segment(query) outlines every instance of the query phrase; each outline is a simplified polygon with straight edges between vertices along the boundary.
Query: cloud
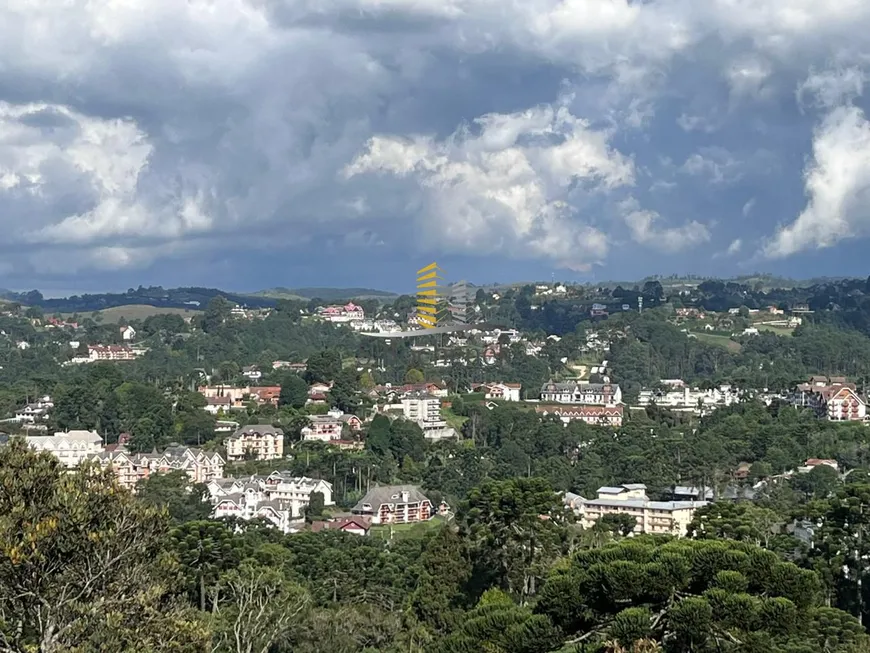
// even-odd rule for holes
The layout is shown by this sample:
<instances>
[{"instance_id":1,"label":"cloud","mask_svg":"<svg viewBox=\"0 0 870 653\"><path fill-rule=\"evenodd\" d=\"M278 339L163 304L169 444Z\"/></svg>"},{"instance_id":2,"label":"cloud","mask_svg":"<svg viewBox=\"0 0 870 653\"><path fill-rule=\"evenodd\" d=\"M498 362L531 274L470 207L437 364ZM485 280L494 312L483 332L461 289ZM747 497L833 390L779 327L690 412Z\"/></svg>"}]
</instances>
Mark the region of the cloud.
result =
<instances>
[{"instance_id":1,"label":"cloud","mask_svg":"<svg viewBox=\"0 0 870 653\"><path fill-rule=\"evenodd\" d=\"M821 72L814 71L801 83L796 92L798 103L805 107L831 108L849 103L862 94L866 75L863 70L854 67Z\"/></svg>"},{"instance_id":2,"label":"cloud","mask_svg":"<svg viewBox=\"0 0 870 653\"><path fill-rule=\"evenodd\" d=\"M213 259L239 260L238 245L260 249L372 246L391 253L413 247L583 269L621 251L633 266L651 265L646 249L680 254L679 264L703 265L728 242L714 242L710 224L737 215L749 195L766 207L727 238L749 244L773 233L773 201L784 207L807 190L807 208L770 241L771 252L794 252L864 234L861 140L867 127L863 112L849 104L861 96L870 45L870 3L860 0L831 1L717 0L529 0L520 4L483 0L226 0L218 7L213 0L39 3L9 0L0 9L0 225L4 255L25 285L48 270L114 278L110 271L160 269L164 263L183 276L196 263L206 270ZM804 190L799 163L811 153ZM664 216L687 216L687 223L674 226ZM630 193L638 202L628 211L623 204ZM806 242L804 231L825 233ZM806 152L817 119L812 153ZM664 155L677 166L659 165ZM307 273L301 264L287 273Z\"/></svg>"},{"instance_id":3,"label":"cloud","mask_svg":"<svg viewBox=\"0 0 870 653\"><path fill-rule=\"evenodd\" d=\"M806 206L794 222L779 229L763 250L768 257L776 258L786 257L807 249L820 249L830 247L845 239L866 235L870 232L870 126L862 110L853 106L843 106L832 110L815 130L813 141L813 158L803 174L808 201Z\"/></svg>"},{"instance_id":4,"label":"cloud","mask_svg":"<svg viewBox=\"0 0 870 653\"><path fill-rule=\"evenodd\" d=\"M742 175L739 162L725 149L720 147L705 148L687 158L681 168L682 173L690 175L706 177L711 183L718 184L732 183L738 180Z\"/></svg>"},{"instance_id":5,"label":"cloud","mask_svg":"<svg viewBox=\"0 0 870 653\"><path fill-rule=\"evenodd\" d=\"M756 204L756 198L752 198L746 202L742 207L741 212L744 217L748 217L753 210Z\"/></svg>"},{"instance_id":6,"label":"cloud","mask_svg":"<svg viewBox=\"0 0 870 653\"><path fill-rule=\"evenodd\" d=\"M726 251L726 255L731 256L738 254L742 248L742 240L738 238L738 239L733 240L729 246Z\"/></svg>"},{"instance_id":7,"label":"cloud","mask_svg":"<svg viewBox=\"0 0 870 653\"><path fill-rule=\"evenodd\" d=\"M710 241L711 233L707 225L695 221L691 221L679 227L670 227L660 226L663 218L655 211L641 209L635 199L628 199L622 203L623 218L630 231L631 237L637 243L651 247L665 253L675 253Z\"/></svg>"},{"instance_id":8,"label":"cloud","mask_svg":"<svg viewBox=\"0 0 870 653\"><path fill-rule=\"evenodd\" d=\"M634 184L634 163L610 147L607 132L592 130L587 122L571 114L567 107L547 105L512 114L488 114L459 129L442 141L422 134L409 137L374 136L360 155L343 171L346 179L369 173L383 173L410 180L423 192L426 220L419 226L423 244L436 244L450 251L544 258L566 267L581 270L601 260L608 250L607 234L584 220L569 202L580 195L588 197Z\"/></svg>"}]
</instances>

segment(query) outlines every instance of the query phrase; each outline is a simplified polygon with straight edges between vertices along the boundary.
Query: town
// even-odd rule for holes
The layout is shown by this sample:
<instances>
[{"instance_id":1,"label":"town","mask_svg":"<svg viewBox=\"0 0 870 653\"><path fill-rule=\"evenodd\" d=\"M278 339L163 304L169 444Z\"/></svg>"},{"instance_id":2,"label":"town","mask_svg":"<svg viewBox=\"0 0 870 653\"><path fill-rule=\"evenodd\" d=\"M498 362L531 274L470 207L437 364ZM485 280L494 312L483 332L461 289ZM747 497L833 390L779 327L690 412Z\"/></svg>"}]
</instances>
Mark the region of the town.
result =
<instances>
[{"instance_id":1,"label":"town","mask_svg":"<svg viewBox=\"0 0 870 653\"><path fill-rule=\"evenodd\" d=\"M809 309L817 289L757 290L742 286L737 307L707 308L722 301L721 288L709 282L668 286L651 280L632 287L591 287L560 283L477 289L471 310L481 322L502 324L431 336L419 323L413 298L281 301L252 308L215 294L205 307L149 311L148 316L126 318L123 306L108 312L46 314L41 308L10 300L0 306L2 455L35 455L56 462L61 475L98 474L132 501L168 510L176 531L218 529L208 537L247 538L257 531L287 538L287 547L305 547L308 538L347 537L387 554L407 546L426 546L440 532L472 537L485 513L489 529L508 525L498 520L536 518L517 532L561 534L536 555L558 557L563 537L581 547L617 546L634 538L663 537L679 542L731 539L786 551L788 561L808 560L831 538L819 505L858 490L870 475L866 382L870 377L870 337L831 321L842 311L833 304ZM508 494L525 497L516 517L490 510ZM365 333L403 333L406 328L420 333L408 338L366 338ZM194 600L207 605L209 589L193 590ZM826 292L853 293L846 282ZM531 599L530 586L516 592Z\"/></svg>"}]
</instances>

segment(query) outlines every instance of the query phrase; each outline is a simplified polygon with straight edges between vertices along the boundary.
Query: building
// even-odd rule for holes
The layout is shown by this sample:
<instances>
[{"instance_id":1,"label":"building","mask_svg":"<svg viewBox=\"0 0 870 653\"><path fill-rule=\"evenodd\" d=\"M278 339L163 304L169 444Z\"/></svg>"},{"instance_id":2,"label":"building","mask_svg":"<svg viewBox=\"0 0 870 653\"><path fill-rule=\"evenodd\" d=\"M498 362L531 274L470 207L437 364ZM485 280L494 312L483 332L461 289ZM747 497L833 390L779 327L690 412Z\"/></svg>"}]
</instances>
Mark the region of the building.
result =
<instances>
[{"instance_id":1,"label":"building","mask_svg":"<svg viewBox=\"0 0 870 653\"><path fill-rule=\"evenodd\" d=\"M301 430L303 441L340 442L346 442L344 435L346 431L353 433L359 432L362 427L362 420L355 415L347 414L334 408L325 415L317 415L308 417L310 424Z\"/></svg>"},{"instance_id":2,"label":"building","mask_svg":"<svg viewBox=\"0 0 870 653\"><path fill-rule=\"evenodd\" d=\"M282 429L267 425L260 424L241 427L225 440L228 461L236 461L245 460L247 455L256 460L270 460L283 458L284 452L284 434Z\"/></svg>"},{"instance_id":3,"label":"building","mask_svg":"<svg viewBox=\"0 0 870 653\"><path fill-rule=\"evenodd\" d=\"M567 425L572 421L580 421L593 426L603 426L618 427L622 425L624 413L624 406L621 404L612 406L564 405L536 405L536 412L542 416L552 415L557 417Z\"/></svg>"},{"instance_id":4,"label":"building","mask_svg":"<svg viewBox=\"0 0 870 653\"><path fill-rule=\"evenodd\" d=\"M590 528L606 514L626 514L636 519L635 534L665 534L684 536L696 510L706 505L707 501L652 501L647 497L645 484L627 484L616 487L602 487L597 490L597 499L586 499L576 494L566 493L564 498L565 504L573 510L584 528Z\"/></svg>"},{"instance_id":5,"label":"building","mask_svg":"<svg viewBox=\"0 0 870 653\"><path fill-rule=\"evenodd\" d=\"M423 430L424 437L431 440L438 440L456 437L456 431L447 425L441 414L441 398L424 392L416 392L406 396L401 399L403 415L407 420L414 422Z\"/></svg>"},{"instance_id":6,"label":"building","mask_svg":"<svg viewBox=\"0 0 870 653\"><path fill-rule=\"evenodd\" d=\"M521 384L496 382L494 383L486 383L473 386L473 392L485 392L485 399L492 400L513 401L517 402L521 400Z\"/></svg>"},{"instance_id":7,"label":"building","mask_svg":"<svg viewBox=\"0 0 870 653\"><path fill-rule=\"evenodd\" d=\"M262 377L262 373L257 365L250 366L246 366L242 368L242 375L248 379L252 381L259 381Z\"/></svg>"},{"instance_id":8,"label":"building","mask_svg":"<svg viewBox=\"0 0 870 653\"><path fill-rule=\"evenodd\" d=\"M372 525L408 523L427 521L435 515L431 501L421 492L418 487L410 485L386 486L373 488L355 505L351 512L355 515L370 517Z\"/></svg>"},{"instance_id":9,"label":"building","mask_svg":"<svg viewBox=\"0 0 870 653\"><path fill-rule=\"evenodd\" d=\"M318 382L309 386L307 404L325 404L327 400L329 391L331 390L333 383L328 383Z\"/></svg>"},{"instance_id":10,"label":"building","mask_svg":"<svg viewBox=\"0 0 870 653\"><path fill-rule=\"evenodd\" d=\"M790 403L798 408L808 408L814 411L818 417L827 419L831 421L865 421L867 417L866 403L858 394L856 384L848 383L844 377L811 377L810 382L798 386L789 398Z\"/></svg>"},{"instance_id":11,"label":"building","mask_svg":"<svg viewBox=\"0 0 870 653\"><path fill-rule=\"evenodd\" d=\"M616 405L622 403L622 393L619 385L608 383L595 383L569 382L559 383L550 381L541 387L541 400L545 402L606 406Z\"/></svg>"},{"instance_id":12,"label":"building","mask_svg":"<svg viewBox=\"0 0 870 653\"><path fill-rule=\"evenodd\" d=\"M34 451L45 451L51 453L66 467L73 468L91 456L104 450L103 440L96 432L84 430L74 430L65 432L57 432L50 436L26 436L26 442Z\"/></svg>"},{"instance_id":13,"label":"building","mask_svg":"<svg viewBox=\"0 0 870 653\"><path fill-rule=\"evenodd\" d=\"M239 410L246 409L249 402L253 402L260 406L270 403L277 407L280 395L281 386L252 386L236 387L228 385L217 385L199 387L198 392L206 398L207 402L205 410L214 414L221 410Z\"/></svg>"},{"instance_id":14,"label":"building","mask_svg":"<svg viewBox=\"0 0 870 653\"><path fill-rule=\"evenodd\" d=\"M136 330L131 326L127 325L119 328L122 339L125 342L130 342L134 340L136 335Z\"/></svg>"},{"instance_id":15,"label":"building","mask_svg":"<svg viewBox=\"0 0 870 653\"><path fill-rule=\"evenodd\" d=\"M357 535L364 536L368 535L371 527L371 519L366 517L352 517L348 518L341 518L330 521L316 521L311 524L311 528L312 532L319 532L323 530L334 530Z\"/></svg>"},{"instance_id":16,"label":"building","mask_svg":"<svg viewBox=\"0 0 870 653\"><path fill-rule=\"evenodd\" d=\"M365 319L365 313L361 306L356 305L352 302L342 306L332 306L322 307L318 309L318 315L325 320L335 323L347 323L355 321L361 321Z\"/></svg>"},{"instance_id":17,"label":"building","mask_svg":"<svg viewBox=\"0 0 870 653\"><path fill-rule=\"evenodd\" d=\"M50 410L54 405L49 396L44 396L33 403L29 403L22 408L16 411L13 421L25 424L32 424L47 419Z\"/></svg>"},{"instance_id":18,"label":"building","mask_svg":"<svg viewBox=\"0 0 870 653\"><path fill-rule=\"evenodd\" d=\"M324 480L293 476L288 472L274 472L267 476L254 476L244 479L227 478L211 481L207 486L211 503L214 507L212 515L216 518L233 517L245 520L261 518L286 533L294 530L294 524L303 518L305 509L310 503L312 493L319 492L323 497L325 506L334 505L332 494L333 489L331 484Z\"/></svg>"},{"instance_id":19,"label":"building","mask_svg":"<svg viewBox=\"0 0 870 653\"><path fill-rule=\"evenodd\" d=\"M138 356L129 346L123 345L88 345L88 357L76 358L72 360L79 362L125 361L128 360L133 360Z\"/></svg>"},{"instance_id":20,"label":"building","mask_svg":"<svg viewBox=\"0 0 870 653\"><path fill-rule=\"evenodd\" d=\"M178 446L168 447L164 452L140 453L132 453L120 446L112 450L107 450L88 458L104 467L113 469L118 477L119 484L133 491L138 482L154 474L176 471L184 472L191 483L204 483L223 478L223 471L226 462L218 452L207 452L198 448Z\"/></svg>"},{"instance_id":21,"label":"building","mask_svg":"<svg viewBox=\"0 0 870 653\"><path fill-rule=\"evenodd\" d=\"M686 386L682 380L662 380L659 384L668 386L669 390L643 390L639 393L638 406L645 407L654 404L678 412L691 412L698 415L706 415L717 407L728 406L738 402L742 396L736 388L726 384L721 385L717 388L703 390Z\"/></svg>"}]
</instances>

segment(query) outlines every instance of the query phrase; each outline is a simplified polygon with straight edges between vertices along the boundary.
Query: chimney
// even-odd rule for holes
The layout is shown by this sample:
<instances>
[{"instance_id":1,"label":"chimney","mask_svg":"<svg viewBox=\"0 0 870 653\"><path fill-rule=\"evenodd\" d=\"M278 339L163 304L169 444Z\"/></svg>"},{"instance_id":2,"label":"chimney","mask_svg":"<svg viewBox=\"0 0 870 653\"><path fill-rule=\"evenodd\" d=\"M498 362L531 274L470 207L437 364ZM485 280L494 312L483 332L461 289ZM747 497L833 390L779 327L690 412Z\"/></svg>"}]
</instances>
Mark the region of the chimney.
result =
<instances>
[{"instance_id":1,"label":"chimney","mask_svg":"<svg viewBox=\"0 0 870 653\"><path fill-rule=\"evenodd\" d=\"M409 499L409 494L406 490L401 493L401 498L403 503L407 503Z\"/></svg>"}]
</instances>

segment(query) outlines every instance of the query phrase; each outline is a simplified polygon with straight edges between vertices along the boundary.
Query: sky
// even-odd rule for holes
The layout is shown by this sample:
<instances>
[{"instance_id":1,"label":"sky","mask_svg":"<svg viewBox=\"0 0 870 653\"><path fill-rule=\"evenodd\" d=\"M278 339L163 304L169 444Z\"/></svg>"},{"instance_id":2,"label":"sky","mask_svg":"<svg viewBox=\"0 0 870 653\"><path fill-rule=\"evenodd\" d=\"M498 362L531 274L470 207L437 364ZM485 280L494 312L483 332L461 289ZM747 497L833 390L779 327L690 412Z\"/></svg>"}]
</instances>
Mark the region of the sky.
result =
<instances>
[{"instance_id":1,"label":"sky","mask_svg":"<svg viewBox=\"0 0 870 653\"><path fill-rule=\"evenodd\" d=\"M416 269L436 260L451 278L486 283L552 279L583 282L682 273L728 276L763 271L799 278L827 275L866 276L870 230L870 89L870 0L308 0L69 0L63 3L5 0L0 12L0 287L66 293L120 290L140 285L203 286L249 291L278 286L365 286L400 291L413 287Z\"/></svg>"}]
</instances>

